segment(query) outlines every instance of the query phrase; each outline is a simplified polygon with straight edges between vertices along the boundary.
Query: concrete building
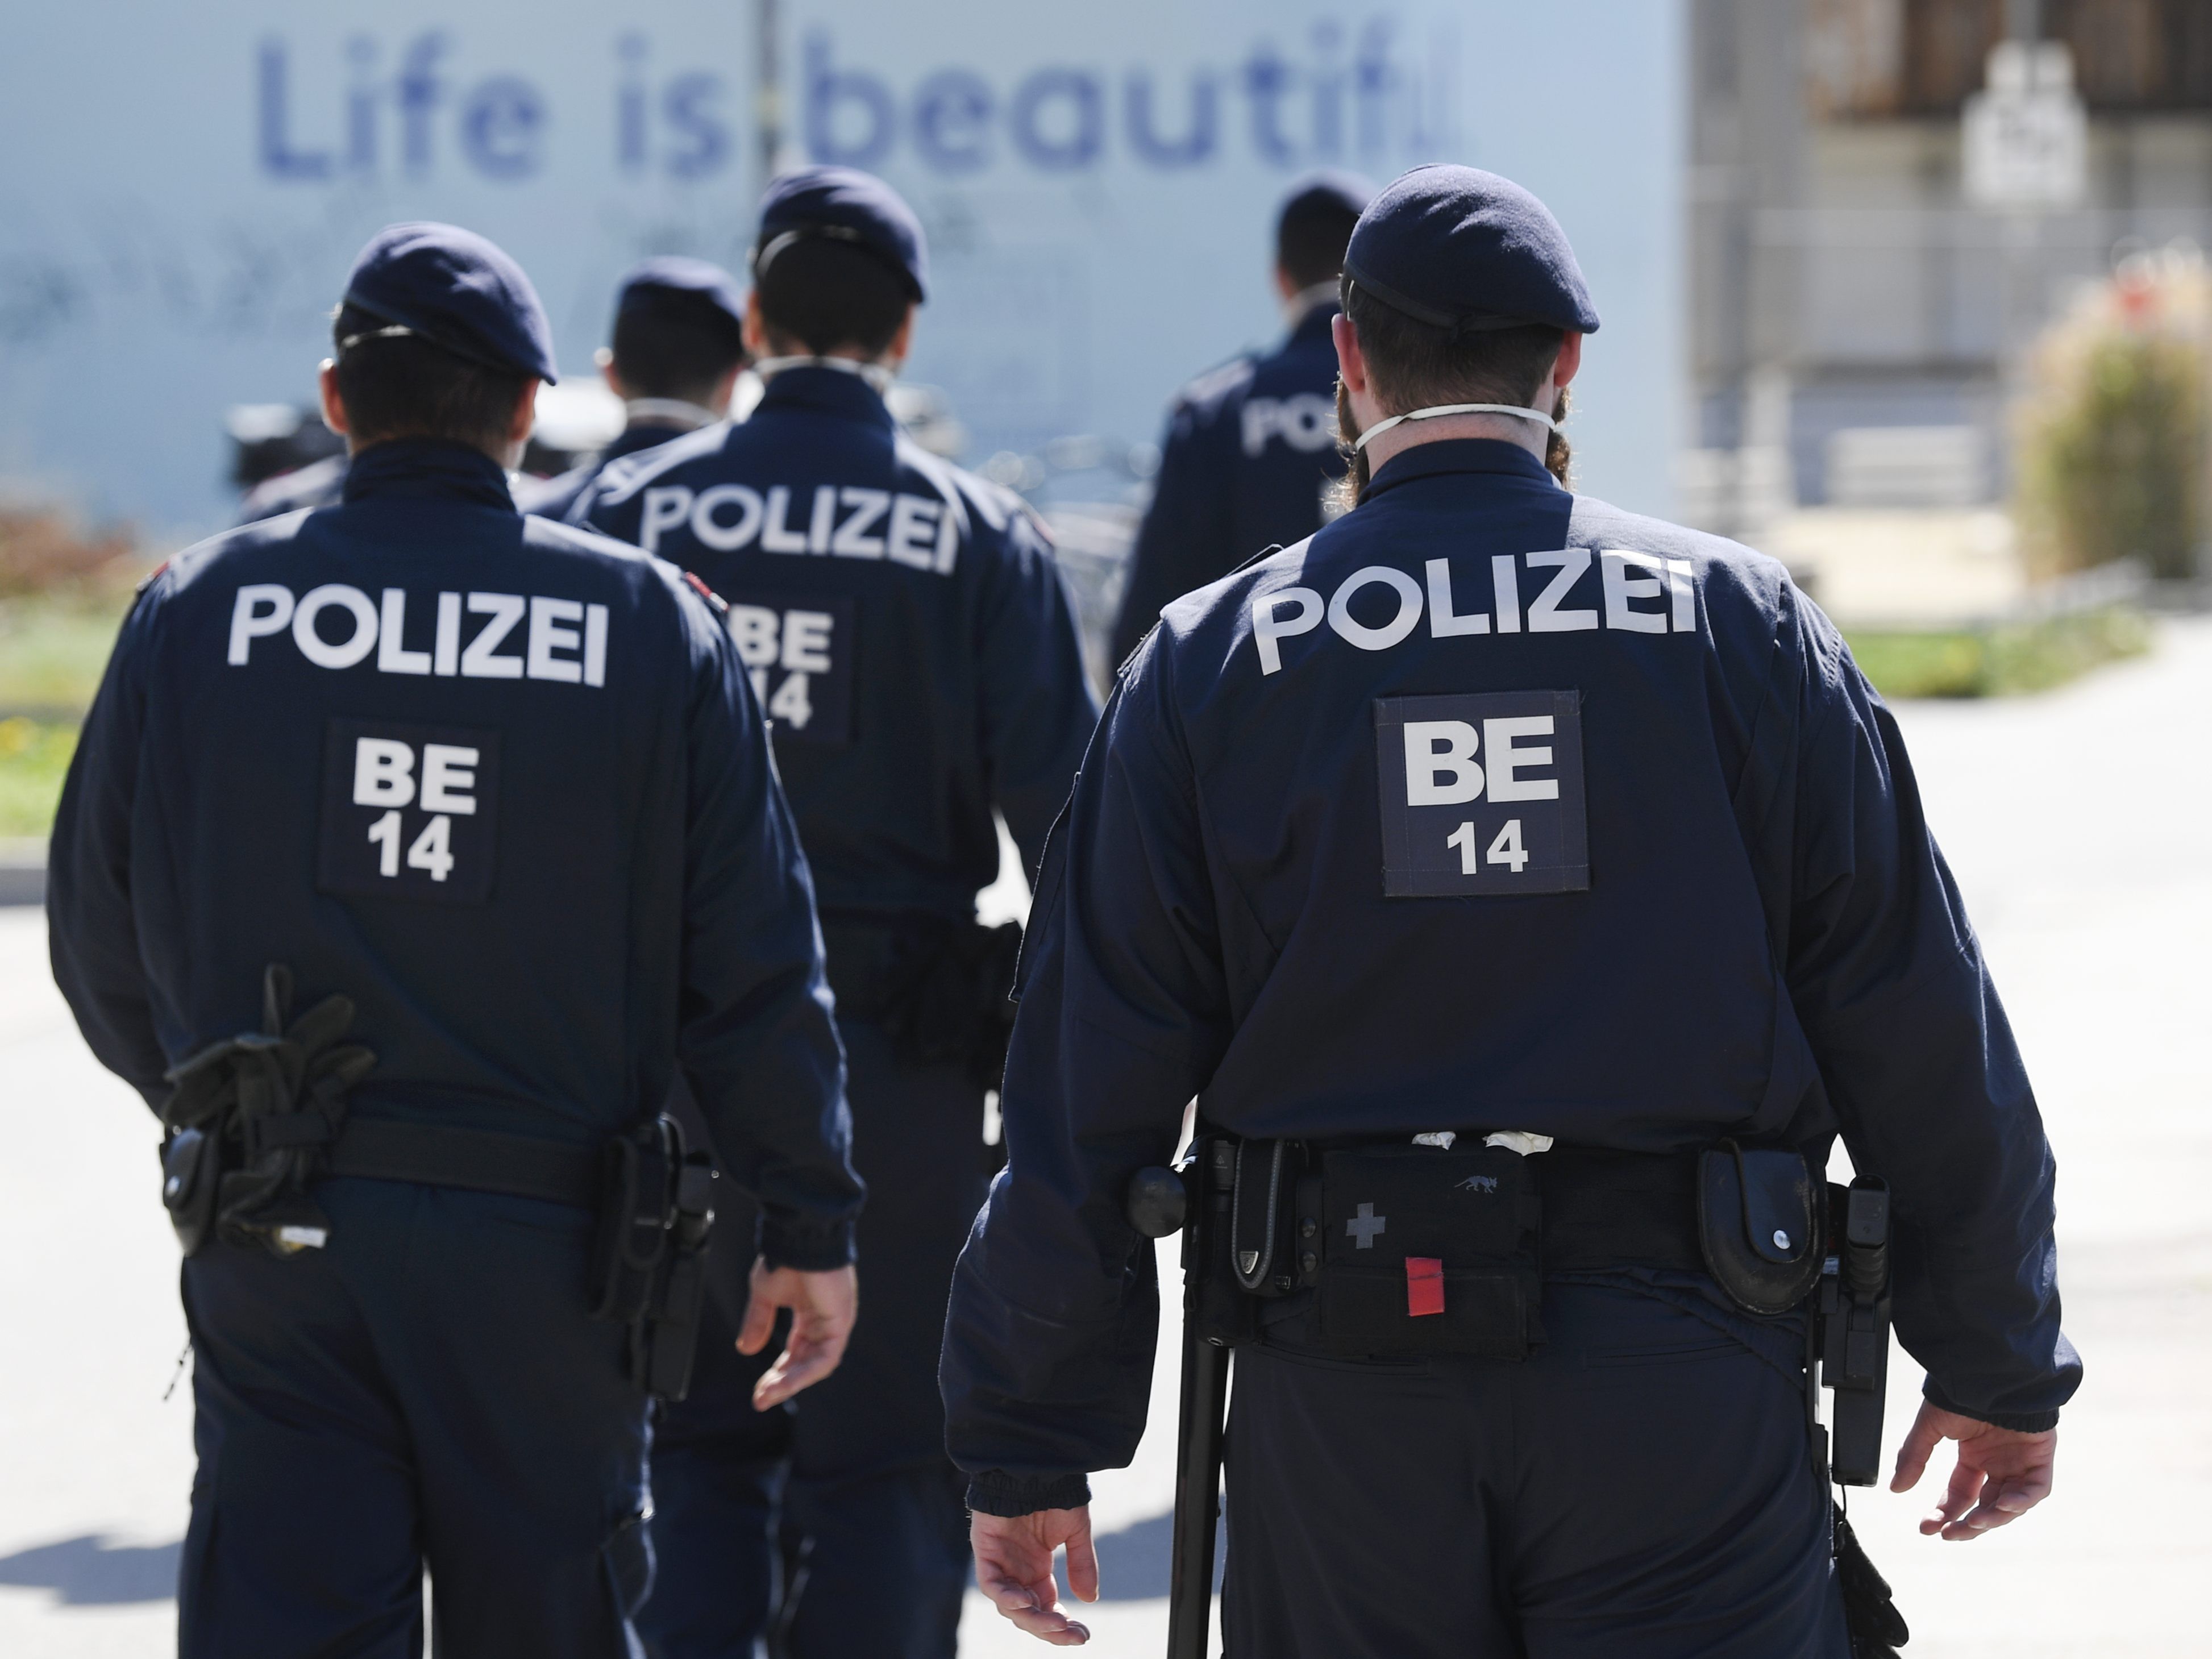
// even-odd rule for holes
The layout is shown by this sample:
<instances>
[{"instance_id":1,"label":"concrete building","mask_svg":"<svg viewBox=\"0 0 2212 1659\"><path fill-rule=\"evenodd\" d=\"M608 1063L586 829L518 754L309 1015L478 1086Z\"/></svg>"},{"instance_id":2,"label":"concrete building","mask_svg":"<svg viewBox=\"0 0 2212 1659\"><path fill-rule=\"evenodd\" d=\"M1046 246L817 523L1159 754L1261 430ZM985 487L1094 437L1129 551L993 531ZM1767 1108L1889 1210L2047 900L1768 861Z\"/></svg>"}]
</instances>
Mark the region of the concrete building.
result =
<instances>
[{"instance_id":1,"label":"concrete building","mask_svg":"<svg viewBox=\"0 0 2212 1659\"><path fill-rule=\"evenodd\" d=\"M1685 510L1717 529L1749 534L1792 505L1959 507L2000 497L2006 485L2003 437L2009 380L2020 350L2082 283L2100 278L2130 252L2183 240L2212 246L2212 3L2184 0L1692 0L1689 278L1695 443L1683 471ZM1961 115L1990 76L1992 49L2008 40L2045 43L2035 72L2069 77L2087 120L2085 162L2054 204L2007 208L1973 205L1966 186Z\"/></svg>"}]
</instances>

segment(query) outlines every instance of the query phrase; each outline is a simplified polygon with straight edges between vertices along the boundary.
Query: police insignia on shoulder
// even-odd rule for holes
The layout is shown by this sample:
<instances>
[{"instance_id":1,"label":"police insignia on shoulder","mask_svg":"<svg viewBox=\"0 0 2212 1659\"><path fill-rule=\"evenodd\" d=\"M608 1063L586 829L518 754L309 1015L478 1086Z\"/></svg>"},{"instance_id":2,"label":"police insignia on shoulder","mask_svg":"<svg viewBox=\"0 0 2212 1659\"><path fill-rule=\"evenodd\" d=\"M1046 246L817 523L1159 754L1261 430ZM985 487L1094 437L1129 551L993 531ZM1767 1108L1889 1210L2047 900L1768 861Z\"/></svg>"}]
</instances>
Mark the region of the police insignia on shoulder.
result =
<instances>
[{"instance_id":1,"label":"police insignia on shoulder","mask_svg":"<svg viewBox=\"0 0 2212 1659\"><path fill-rule=\"evenodd\" d=\"M728 605L705 581L694 573L687 570L683 573L683 579L708 605L712 611L718 617L726 616L729 609Z\"/></svg>"}]
</instances>

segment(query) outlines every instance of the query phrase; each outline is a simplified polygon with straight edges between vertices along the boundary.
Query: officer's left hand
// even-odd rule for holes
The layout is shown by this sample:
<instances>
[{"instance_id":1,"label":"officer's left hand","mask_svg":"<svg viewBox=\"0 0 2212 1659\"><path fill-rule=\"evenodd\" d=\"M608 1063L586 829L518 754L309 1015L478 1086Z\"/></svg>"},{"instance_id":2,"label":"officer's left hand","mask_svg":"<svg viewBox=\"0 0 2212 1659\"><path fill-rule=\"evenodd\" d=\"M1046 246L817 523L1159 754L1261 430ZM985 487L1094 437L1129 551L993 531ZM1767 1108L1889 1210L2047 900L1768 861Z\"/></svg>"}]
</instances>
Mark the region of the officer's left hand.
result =
<instances>
[{"instance_id":1,"label":"officer's left hand","mask_svg":"<svg viewBox=\"0 0 2212 1659\"><path fill-rule=\"evenodd\" d=\"M2007 1430L1923 1403L1900 1449L1890 1490L1901 1493L1917 1485L1936 1446L1945 1438L1959 1442L1958 1459L1945 1499L1919 1523L1923 1536L1940 1533L1946 1540L1970 1540L1991 1528L2006 1524L2040 1502L2052 1489L2057 1431L2033 1433Z\"/></svg>"},{"instance_id":2,"label":"officer's left hand","mask_svg":"<svg viewBox=\"0 0 2212 1659\"><path fill-rule=\"evenodd\" d=\"M1002 1517L975 1511L971 1517L971 1540L978 1586L1004 1616L1021 1629L1054 1645L1080 1645L1090 1640L1089 1628L1069 1619L1060 1608L1053 1567L1055 1548L1066 1546L1069 1587L1079 1600L1095 1602L1099 1594L1098 1566L1086 1506L1048 1510L1018 1517Z\"/></svg>"},{"instance_id":3,"label":"officer's left hand","mask_svg":"<svg viewBox=\"0 0 2212 1659\"><path fill-rule=\"evenodd\" d=\"M789 1267L769 1269L763 1260L757 1260L751 1270L749 1305L736 1346L741 1354L757 1354L770 1338L779 1310L788 1308L793 1314L785 1349L754 1386L753 1401L757 1411L769 1411L830 1375L840 1363L857 1315L857 1282L851 1265L830 1271L808 1272Z\"/></svg>"}]
</instances>

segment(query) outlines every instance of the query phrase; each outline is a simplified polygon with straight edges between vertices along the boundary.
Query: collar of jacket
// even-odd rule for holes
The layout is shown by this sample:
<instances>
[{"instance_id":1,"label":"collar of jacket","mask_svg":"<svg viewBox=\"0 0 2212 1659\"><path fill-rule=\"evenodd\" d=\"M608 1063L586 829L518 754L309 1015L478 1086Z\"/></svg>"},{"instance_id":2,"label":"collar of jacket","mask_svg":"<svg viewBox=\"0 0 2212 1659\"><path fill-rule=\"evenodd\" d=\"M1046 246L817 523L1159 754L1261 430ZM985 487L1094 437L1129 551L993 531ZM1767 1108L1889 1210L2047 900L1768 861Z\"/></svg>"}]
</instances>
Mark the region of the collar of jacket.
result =
<instances>
[{"instance_id":1,"label":"collar of jacket","mask_svg":"<svg viewBox=\"0 0 2212 1659\"><path fill-rule=\"evenodd\" d=\"M1521 446L1492 439L1452 439L1426 441L1395 454L1375 474L1360 498L1363 503L1385 491L1414 479L1447 473L1497 474L1512 476L1553 489L1560 488L1540 459Z\"/></svg>"},{"instance_id":2,"label":"collar of jacket","mask_svg":"<svg viewBox=\"0 0 2212 1659\"><path fill-rule=\"evenodd\" d=\"M514 510L506 474L492 458L471 446L441 440L409 438L385 441L363 448L354 455L345 477L344 500L349 502L372 495L439 496Z\"/></svg>"},{"instance_id":3,"label":"collar of jacket","mask_svg":"<svg viewBox=\"0 0 2212 1659\"><path fill-rule=\"evenodd\" d=\"M768 381L753 417L779 408L807 408L856 421L892 428L896 424L884 398L858 374L823 368L800 366L778 371Z\"/></svg>"},{"instance_id":4,"label":"collar of jacket","mask_svg":"<svg viewBox=\"0 0 2212 1659\"><path fill-rule=\"evenodd\" d=\"M1331 321L1340 312L1340 302L1334 295L1315 301L1306 308L1288 332L1286 344L1303 345L1316 343L1333 343Z\"/></svg>"}]
</instances>

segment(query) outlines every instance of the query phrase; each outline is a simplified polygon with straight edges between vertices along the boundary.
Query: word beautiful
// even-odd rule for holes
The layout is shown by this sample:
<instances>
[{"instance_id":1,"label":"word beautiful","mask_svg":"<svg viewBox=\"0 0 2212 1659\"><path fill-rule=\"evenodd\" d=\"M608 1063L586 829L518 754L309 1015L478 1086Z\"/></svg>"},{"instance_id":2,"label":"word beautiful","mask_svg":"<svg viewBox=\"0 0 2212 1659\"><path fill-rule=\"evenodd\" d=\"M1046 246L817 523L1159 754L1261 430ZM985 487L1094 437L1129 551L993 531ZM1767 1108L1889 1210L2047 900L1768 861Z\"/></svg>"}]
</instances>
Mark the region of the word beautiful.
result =
<instances>
[{"instance_id":1,"label":"word beautiful","mask_svg":"<svg viewBox=\"0 0 2212 1659\"><path fill-rule=\"evenodd\" d=\"M350 584L325 584L299 597L281 583L242 584L234 599L226 660L234 667L249 665L255 641L288 632L301 656L319 668L349 670L374 653L377 671L392 674L552 681L602 688L605 683L609 607L550 596L487 592L439 592L428 637L412 649L407 645L409 594L404 588L384 587L379 602ZM483 619L465 640L464 615ZM343 630L336 639L323 632L325 617Z\"/></svg>"},{"instance_id":2,"label":"word beautiful","mask_svg":"<svg viewBox=\"0 0 2212 1659\"><path fill-rule=\"evenodd\" d=\"M1249 605L1251 629L1264 676L1281 670L1280 641L1316 630L1325 617L1334 633L1359 649L1381 652L1409 638L1426 611L1431 637L1583 631L1601 627L1600 611L1566 603L1595 562L1601 572L1604 628L1644 634L1693 633L1698 627L1692 562L1625 550L1570 549L1490 557L1492 613L1457 611L1450 560L1440 557L1425 562L1425 586L1395 566L1366 566L1348 575L1326 603L1316 590L1294 585L1255 594ZM1387 589L1395 594L1396 610L1387 620L1368 623L1353 615L1352 600L1369 588ZM1521 573L1523 567L1544 584L1523 611Z\"/></svg>"}]
</instances>

